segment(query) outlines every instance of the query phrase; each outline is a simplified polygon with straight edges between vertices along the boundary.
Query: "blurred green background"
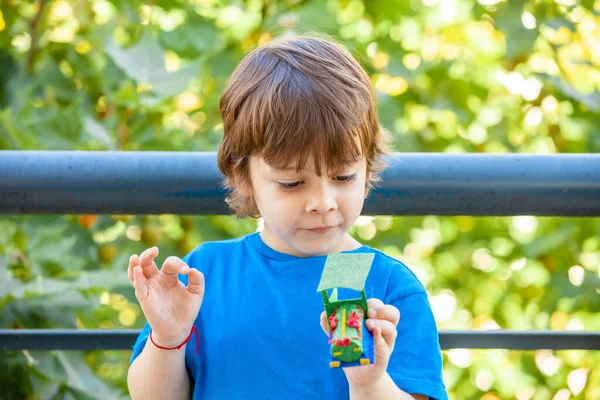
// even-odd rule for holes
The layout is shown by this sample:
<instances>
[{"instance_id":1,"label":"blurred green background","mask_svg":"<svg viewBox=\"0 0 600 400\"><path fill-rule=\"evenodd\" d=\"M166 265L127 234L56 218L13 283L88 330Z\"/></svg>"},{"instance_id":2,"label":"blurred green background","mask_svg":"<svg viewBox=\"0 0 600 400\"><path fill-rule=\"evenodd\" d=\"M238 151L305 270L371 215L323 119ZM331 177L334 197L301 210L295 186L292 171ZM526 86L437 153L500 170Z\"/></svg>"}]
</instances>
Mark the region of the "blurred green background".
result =
<instances>
[{"instance_id":1,"label":"blurred green background","mask_svg":"<svg viewBox=\"0 0 600 400\"><path fill-rule=\"evenodd\" d=\"M251 0L245 1L191 0L131 0L29 1L0 1L0 149L215 151L223 133L217 105L228 75L247 51L280 35L315 32L326 34L348 46L368 72L379 97L381 123L392 132L393 150L407 152L572 153L600 151L600 1L564 0L501 1L497 0ZM440 329L513 329L600 330L600 219L515 217L364 217L350 231L360 240L408 263L425 285ZM126 276L128 256L155 244L161 248L160 263L169 255L183 256L200 242L236 237L256 230L257 221L225 216L0 216L0 328L139 328L145 323ZM444 376L451 399L600 399L600 351L474 351L459 349L444 352ZM0 352L0 399L90 399L127 398L126 385L129 351L83 352L21 352Z\"/></svg>"}]
</instances>

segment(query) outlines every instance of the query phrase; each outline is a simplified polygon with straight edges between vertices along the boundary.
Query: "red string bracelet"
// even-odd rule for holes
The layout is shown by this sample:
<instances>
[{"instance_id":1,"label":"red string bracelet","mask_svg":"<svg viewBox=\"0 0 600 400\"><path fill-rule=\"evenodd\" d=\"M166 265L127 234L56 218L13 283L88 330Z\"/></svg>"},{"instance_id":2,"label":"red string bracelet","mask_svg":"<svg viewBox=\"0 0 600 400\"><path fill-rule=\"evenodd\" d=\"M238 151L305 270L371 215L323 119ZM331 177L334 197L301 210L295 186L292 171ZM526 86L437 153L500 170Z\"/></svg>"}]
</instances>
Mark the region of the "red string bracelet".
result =
<instances>
[{"instance_id":1,"label":"red string bracelet","mask_svg":"<svg viewBox=\"0 0 600 400\"><path fill-rule=\"evenodd\" d=\"M194 354L195 355L197 354L199 345L199 335L196 327L193 325L191 329L191 331L187 338L178 346L170 348L164 347L158 345L153 341L152 334L152 330L150 330L150 339L153 345L160 349L167 350L173 350L177 349L178 351L182 347L189 342L194 332L196 333L196 344Z\"/></svg>"}]
</instances>

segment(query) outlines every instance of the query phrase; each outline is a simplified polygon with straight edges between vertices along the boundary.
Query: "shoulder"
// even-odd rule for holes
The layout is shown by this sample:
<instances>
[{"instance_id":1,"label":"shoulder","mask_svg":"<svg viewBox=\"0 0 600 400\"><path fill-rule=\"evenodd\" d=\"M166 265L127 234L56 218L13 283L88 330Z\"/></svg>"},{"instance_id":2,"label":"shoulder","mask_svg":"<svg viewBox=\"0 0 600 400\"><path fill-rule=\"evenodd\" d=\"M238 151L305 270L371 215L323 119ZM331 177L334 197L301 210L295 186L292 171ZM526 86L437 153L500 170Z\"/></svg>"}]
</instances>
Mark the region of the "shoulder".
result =
<instances>
[{"instance_id":1,"label":"shoulder","mask_svg":"<svg viewBox=\"0 0 600 400\"><path fill-rule=\"evenodd\" d=\"M377 249L366 247L367 251L375 254L371 270L368 279L383 281L387 282L386 293L387 300L395 300L418 293L426 295L426 290L413 271L405 264L401 261Z\"/></svg>"},{"instance_id":2,"label":"shoulder","mask_svg":"<svg viewBox=\"0 0 600 400\"><path fill-rule=\"evenodd\" d=\"M217 257L230 257L243 250L247 236L244 236L239 238L219 241L204 242L195 247L195 248L184 257L185 262L192 267L196 267L198 263L213 260Z\"/></svg>"}]
</instances>

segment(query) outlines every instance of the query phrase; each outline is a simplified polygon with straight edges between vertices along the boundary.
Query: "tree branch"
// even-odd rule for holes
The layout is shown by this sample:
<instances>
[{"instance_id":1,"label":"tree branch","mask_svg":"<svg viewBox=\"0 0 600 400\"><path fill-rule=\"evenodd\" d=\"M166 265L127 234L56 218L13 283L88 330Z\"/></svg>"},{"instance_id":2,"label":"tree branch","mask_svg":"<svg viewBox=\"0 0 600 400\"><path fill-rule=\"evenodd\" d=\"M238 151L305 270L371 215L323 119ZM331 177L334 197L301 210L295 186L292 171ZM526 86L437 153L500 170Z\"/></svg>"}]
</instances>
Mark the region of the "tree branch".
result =
<instances>
[{"instance_id":1,"label":"tree branch","mask_svg":"<svg viewBox=\"0 0 600 400\"><path fill-rule=\"evenodd\" d=\"M30 23L31 31L31 41L29 53L27 58L26 67L28 72L33 72L33 65L35 60L37 47L37 40L39 29L39 24L46 7L48 3L48 0L40 0L38 10L34 18Z\"/></svg>"}]
</instances>

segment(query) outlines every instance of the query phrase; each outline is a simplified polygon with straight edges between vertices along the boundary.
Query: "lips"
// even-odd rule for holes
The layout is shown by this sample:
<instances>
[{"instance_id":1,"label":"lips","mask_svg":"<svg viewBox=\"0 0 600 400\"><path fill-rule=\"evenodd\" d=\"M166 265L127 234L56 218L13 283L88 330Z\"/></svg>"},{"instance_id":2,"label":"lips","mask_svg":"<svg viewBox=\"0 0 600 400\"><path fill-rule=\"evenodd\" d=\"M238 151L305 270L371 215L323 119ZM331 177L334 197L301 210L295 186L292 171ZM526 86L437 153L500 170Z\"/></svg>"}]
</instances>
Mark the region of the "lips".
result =
<instances>
[{"instance_id":1,"label":"lips","mask_svg":"<svg viewBox=\"0 0 600 400\"><path fill-rule=\"evenodd\" d=\"M324 226L326 227L321 227L310 229L309 230L314 233L325 233L329 231L332 227L328 226Z\"/></svg>"}]
</instances>

